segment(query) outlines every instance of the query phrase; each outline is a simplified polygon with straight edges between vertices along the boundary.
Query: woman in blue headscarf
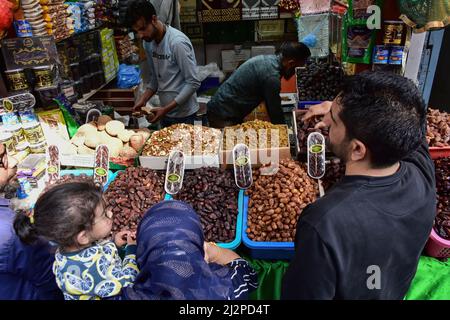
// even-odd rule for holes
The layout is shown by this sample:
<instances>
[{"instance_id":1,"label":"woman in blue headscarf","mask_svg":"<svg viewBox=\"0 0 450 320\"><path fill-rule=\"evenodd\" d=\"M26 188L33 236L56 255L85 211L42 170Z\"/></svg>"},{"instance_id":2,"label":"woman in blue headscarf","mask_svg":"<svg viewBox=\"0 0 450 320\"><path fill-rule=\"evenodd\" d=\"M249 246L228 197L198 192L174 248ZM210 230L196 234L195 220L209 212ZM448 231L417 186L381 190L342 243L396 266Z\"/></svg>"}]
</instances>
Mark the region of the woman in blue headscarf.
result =
<instances>
[{"instance_id":1,"label":"woman in blue headscarf","mask_svg":"<svg viewBox=\"0 0 450 320\"><path fill-rule=\"evenodd\" d=\"M140 223L137 232L137 260L140 271L135 281L135 286L124 289L122 298L134 300L141 299L157 299L196 300L247 299L249 291L257 288L257 275L247 262L232 251L204 242L203 230L197 214L190 205L180 201L171 200L157 204L147 211Z\"/></svg>"}]
</instances>

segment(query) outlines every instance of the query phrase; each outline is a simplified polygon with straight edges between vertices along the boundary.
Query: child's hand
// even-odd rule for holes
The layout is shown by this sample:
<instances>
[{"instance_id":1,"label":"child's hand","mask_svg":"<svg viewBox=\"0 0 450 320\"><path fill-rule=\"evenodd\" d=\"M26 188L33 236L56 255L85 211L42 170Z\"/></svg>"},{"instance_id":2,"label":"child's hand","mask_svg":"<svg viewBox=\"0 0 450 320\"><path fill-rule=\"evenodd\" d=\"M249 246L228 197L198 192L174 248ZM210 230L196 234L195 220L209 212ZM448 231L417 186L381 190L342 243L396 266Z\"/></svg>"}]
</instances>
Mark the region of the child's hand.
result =
<instances>
[{"instance_id":1,"label":"child's hand","mask_svg":"<svg viewBox=\"0 0 450 320\"><path fill-rule=\"evenodd\" d=\"M204 242L205 260L208 263L215 263L223 265L225 265L240 257L240 256L231 250L219 247L213 243L208 242Z\"/></svg>"},{"instance_id":2,"label":"child's hand","mask_svg":"<svg viewBox=\"0 0 450 320\"><path fill-rule=\"evenodd\" d=\"M127 235L127 244L130 245L135 245L137 244L136 239L136 234L135 230L134 232L129 231L129 233Z\"/></svg>"},{"instance_id":3,"label":"child's hand","mask_svg":"<svg viewBox=\"0 0 450 320\"><path fill-rule=\"evenodd\" d=\"M128 235L132 232L128 230L124 230L115 234L114 239L114 241L117 247L121 247L125 246L128 242Z\"/></svg>"}]
</instances>

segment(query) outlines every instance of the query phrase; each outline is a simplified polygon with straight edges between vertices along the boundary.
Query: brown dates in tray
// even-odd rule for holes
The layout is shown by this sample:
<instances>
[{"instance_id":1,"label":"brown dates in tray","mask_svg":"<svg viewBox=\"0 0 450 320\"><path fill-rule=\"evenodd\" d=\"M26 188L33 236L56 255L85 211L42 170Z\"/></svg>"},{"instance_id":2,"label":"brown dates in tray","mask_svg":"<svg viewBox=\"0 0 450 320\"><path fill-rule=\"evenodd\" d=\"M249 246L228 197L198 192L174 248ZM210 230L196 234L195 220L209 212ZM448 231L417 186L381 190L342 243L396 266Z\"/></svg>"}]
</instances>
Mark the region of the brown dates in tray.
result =
<instances>
[{"instance_id":1,"label":"brown dates in tray","mask_svg":"<svg viewBox=\"0 0 450 320\"><path fill-rule=\"evenodd\" d=\"M302 120L304 113L298 113L296 117L297 125L297 136L299 148L299 152L303 154L307 154L307 143L308 135L312 132L318 132L322 134L327 141L329 134L328 128L314 129L316 124L322 121L323 117L321 116L315 116L305 121ZM327 147L325 152L329 152L328 147ZM306 114L306 109L305 112Z\"/></svg>"},{"instance_id":2,"label":"brown dates in tray","mask_svg":"<svg viewBox=\"0 0 450 320\"><path fill-rule=\"evenodd\" d=\"M326 168L324 177L321 179L323 183L324 191L326 192L338 182L340 181L345 174L345 164L344 164L337 158L333 158L328 162L326 164Z\"/></svg>"},{"instance_id":3,"label":"brown dates in tray","mask_svg":"<svg viewBox=\"0 0 450 320\"><path fill-rule=\"evenodd\" d=\"M211 241L225 243L233 241L236 236L236 226L238 211L238 196L239 190L235 184L233 171L214 168L201 168L194 170L185 172L184 180L182 190L177 194L173 196L175 199L187 202L192 206L199 216L204 231L205 241Z\"/></svg>"},{"instance_id":4,"label":"brown dates in tray","mask_svg":"<svg viewBox=\"0 0 450 320\"><path fill-rule=\"evenodd\" d=\"M262 175L259 169L254 170L253 176L254 182L251 188L246 191L249 197L248 214L247 222L248 226L246 231L250 239L254 241L285 242L290 242L294 241L298 217L306 206L316 200L318 190L317 183L308 176L305 165L292 160L283 160L280 163L278 172L274 175Z\"/></svg>"},{"instance_id":5,"label":"brown dates in tray","mask_svg":"<svg viewBox=\"0 0 450 320\"><path fill-rule=\"evenodd\" d=\"M427 140L430 147L450 147L450 114L433 109L429 108L427 115Z\"/></svg>"},{"instance_id":6,"label":"brown dates in tray","mask_svg":"<svg viewBox=\"0 0 450 320\"><path fill-rule=\"evenodd\" d=\"M435 160L435 170L437 193L437 214L435 220L434 229L439 235L441 237L447 240L450 240L450 158L445 158L441 159Z\"/></svg>"},{"instance_id":7,"label":"brown dates in tray","mask_svg":"<svg viewBox=\"0 0 450 320\"><path fill-rule=\"evenodd\" d=\"M54 184L47 183L45 189L41 192L44 193L52 188L52 187L66 183L73 183L78 182L89 183L94 184L93 177L83 173L79 175L69 174L62 175L59 179L55 180Z\"/></svg>"},{"instance_id":8,"label":"brown dates in tray","mask_svg":"<svg viewBox=\"0 0 450 320\"><path fill-rule=\"evenodd\" d=\"M131 167L119 173L109 186L105 194L105 198L108 204L112 209L114 215L112 231L115 232L127 229L135 231L141 218L150 207L163 200L164 194L164 174L153 170L142 168Z\"/></svg>"}]
</instances>

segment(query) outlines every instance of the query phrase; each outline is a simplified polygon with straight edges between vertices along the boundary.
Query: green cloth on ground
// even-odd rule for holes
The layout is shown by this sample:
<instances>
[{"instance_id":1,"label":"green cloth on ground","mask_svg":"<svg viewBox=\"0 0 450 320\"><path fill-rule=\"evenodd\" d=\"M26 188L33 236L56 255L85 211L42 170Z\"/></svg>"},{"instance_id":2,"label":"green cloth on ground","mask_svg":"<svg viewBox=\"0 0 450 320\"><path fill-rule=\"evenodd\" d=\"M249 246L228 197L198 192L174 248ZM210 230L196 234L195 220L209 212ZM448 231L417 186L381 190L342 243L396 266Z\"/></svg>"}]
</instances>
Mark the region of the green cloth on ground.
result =
<instances>
[{"instance_id":1,"label":"green cloth on ground","mask_svg":"<svg viewBox=\"0 0 450 320\"><path fill-rule=\"evenodd\" d=\"M421 256L416 274L409 290L404 300L450 300L450 262L442 262L434 258L425 256ZM289 265L289 261L274 261L253 259L243 254L243 256L253 267L258 274L259 284L258 289L250 294L250 300L280 300L282 279Z\"/></svg>"},{"instance_id":2,"label":"green cloth on ground","mask_svg":"<svg viewBox=\"0 0 450 320\"><path fill-rule=\"evenodd\" d=\"M450 261L442 262L434 258L423 256L420 259L418 268L415 277L407 294L404 300L450 300Z\"/></svg>"}]
</instances>

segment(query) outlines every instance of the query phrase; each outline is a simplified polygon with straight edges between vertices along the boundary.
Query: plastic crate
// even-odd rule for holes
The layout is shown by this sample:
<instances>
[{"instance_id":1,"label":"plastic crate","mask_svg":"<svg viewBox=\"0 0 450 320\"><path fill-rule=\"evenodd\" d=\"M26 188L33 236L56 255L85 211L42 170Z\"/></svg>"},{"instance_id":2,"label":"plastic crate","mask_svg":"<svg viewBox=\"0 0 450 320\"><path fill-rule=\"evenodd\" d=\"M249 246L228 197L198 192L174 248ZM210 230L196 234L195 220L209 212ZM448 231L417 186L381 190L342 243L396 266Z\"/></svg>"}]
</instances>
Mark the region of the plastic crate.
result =
<instances>
[{"instance_id":1,"label":"plastic crate","mask_svg":"<svg viewBox=\"0 0 450 320\"><path fill-rule=\"evenodd\" d=\"M249 197L245 195L243 197L243 217L242 240L244 245L250 249L250 257L257 259L277 259L290 260L294 257L295 251L295 247L294 242L259 242L251 240L247 235L246 231L248 227L247 221L248 217L248 209Z\"/></svg>"},{"instance_id":2,"label":"plastic crate","mask_svg":"<svg viewBox=\"0 0 450 320\"><path fill-rule=\"evenodd\" d=\"M429 147L429 151L432 159L436 159L450 157L450 147Z\"/></svg>"},{"instance_id":3,"label":"plastic crate","mask_svg":"<svg viewBox=\"0 0 450 320\"><path fill-rule=\"evenodd\" d=\"M92 176L93 174L93 170L91 169L77 169L75 170L61 170L60 172L60 176L68 175L72 174L76 176L78 176L82 174L87 174L85 175ZM108 173L108 180L103 189L106 191L109 185L115 178L117 174L118 173L113 173L113 172L109 170Z\"/></svg>"},{"instance_id":4,"label":"plastic crate","mask_svg":"<svg viewBox=\"0 0 450 320\"><path fill-rule=\"evenodd\" d=\"M216 243L218 246L224 248L233 250L237 248L240 244L242 240L242 233L243 213L244 193L243 189L239 191L238 200L238 212L236 224L236 235L234 240L230 242L224 243ZM172 200L173 198L172 196L168 195L167 194L165 200Z\"/></svg>"},{"instance_id":5,"label":"plastic crate","mask_svg":"<svg viewBox=\"0 0 450 320\"><path fill-rule=\"evenodd\" d=\"M437 258L449 258L450 256L450 241L442 238L434 231L433 227L429 238L425 247L425 251L429 256Z\"/></svg>"},{"instance_id":6,"label":"plastic crate","mask_svg":"<svg viewBox=\"0 0 450 320\"><path fill-rule=\"evenodd\" d=\"M324 101L299 101L298 104L298 109L309 109L310 106L316 105L321 103Z\"/></svg>"}]
</instances>

